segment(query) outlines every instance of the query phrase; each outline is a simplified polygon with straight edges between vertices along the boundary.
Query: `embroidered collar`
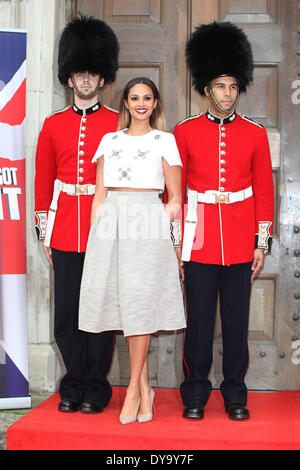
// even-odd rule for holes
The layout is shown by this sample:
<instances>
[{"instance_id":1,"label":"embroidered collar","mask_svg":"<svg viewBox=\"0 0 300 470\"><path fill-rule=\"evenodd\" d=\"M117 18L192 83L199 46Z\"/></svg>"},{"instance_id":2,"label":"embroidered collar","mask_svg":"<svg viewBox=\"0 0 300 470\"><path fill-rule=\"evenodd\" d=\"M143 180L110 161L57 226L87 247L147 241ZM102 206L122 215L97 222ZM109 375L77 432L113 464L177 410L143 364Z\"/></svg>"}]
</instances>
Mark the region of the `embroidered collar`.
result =
<instances>
[{"instance_id":1,"label":"embroidered collar","mask_svg":"<svg viewBox=\"0 0 300 470\"><path fill-rule=\"evenodd\" d=\"M74 104L73 104L72 108L74 112L80 115L88 115L93 113L97 111L101 108L101 105L99 101L96 104L84 110L83 110L79 108Z\"/></svg>"},{"instance_id":2,"label":"embroidered collar","mask_svg":"<svg viewBox=\"0 0 300 470\"><path fill-rule=\"evenodd\" d=\"M228 124L232 122L236 119L237 114L235 110L232 113L232 114L224 118L220 118L214 115L210 112L210 109L208 109L208 110L206 113L206 117L212 122L218 124Z\"/></svg>"}]
</instances>

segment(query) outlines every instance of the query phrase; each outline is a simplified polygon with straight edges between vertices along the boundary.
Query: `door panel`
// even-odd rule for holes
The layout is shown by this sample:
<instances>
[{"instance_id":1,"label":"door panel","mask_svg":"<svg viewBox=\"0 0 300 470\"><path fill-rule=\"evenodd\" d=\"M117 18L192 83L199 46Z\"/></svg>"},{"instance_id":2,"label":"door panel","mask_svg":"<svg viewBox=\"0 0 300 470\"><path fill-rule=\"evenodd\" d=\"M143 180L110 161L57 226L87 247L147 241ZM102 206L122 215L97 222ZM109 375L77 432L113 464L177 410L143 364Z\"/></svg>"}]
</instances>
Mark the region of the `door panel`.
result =
<instances>
[{"instance_id":1,"label":"door panel","mask_svg":"<svg viewBox=\"0 0 300 470\"><path fill-rule=\"evenodd\" d=\"M276 23L278 16L278 4L277 0L246 0L242 1L238 0L223 0L220 4L220 21L230 21L234 23Z\"/></svg>"}]
</instances>

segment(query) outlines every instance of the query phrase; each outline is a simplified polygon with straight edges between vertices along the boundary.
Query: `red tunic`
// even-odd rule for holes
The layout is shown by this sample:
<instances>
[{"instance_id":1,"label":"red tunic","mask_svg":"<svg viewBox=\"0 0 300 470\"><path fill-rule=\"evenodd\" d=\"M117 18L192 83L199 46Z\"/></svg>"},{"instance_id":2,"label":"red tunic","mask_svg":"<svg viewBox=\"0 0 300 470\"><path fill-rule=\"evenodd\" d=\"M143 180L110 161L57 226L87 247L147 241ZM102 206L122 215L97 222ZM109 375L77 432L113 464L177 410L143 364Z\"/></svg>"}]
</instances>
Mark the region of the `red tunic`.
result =
<instances>
[{"instance_id":1,"label":"red tunic","mask_svg":"<svg viewBox=\"0 0 300 470\"><path fill-rule=\"evenodd\" d=\"M183 164L182 177L183 201L185 201L186 186L191 189L203 193L208 190L215 190L223 192L236 192L252 186L253 196L243 201L227 204L203 204L203 218L197 222L196 237L199 232L199 223L204 231L203 245L201 249L193 249L191 255L191 261L210 264L226 265L252 261L255 245L255 236L259 234L263 222L269 222L270 226L267 238L270 244L273 223L274 199L271 158L266 130L260 125L245 116L234 113L230 116L222 120L207 112L206 114L189 118L176 125L174 133Z\"/></svg>"},{"instance_id":2,"label":"red tunic","mask_svg":"<svg viewBox=\"0 0 300 470\"><path fill-rule=\"evenodd\" d=\"M96 174L96 164L90 163L104 134L117 130L118 113L98 104L86 110L86 115L75 106L69 107L46 118L39 136L36 155L35 202L36 228L40 239L44 238L39 221L47 214L52 200L54 181L58 179L65 183L74 184L95 184ZM64 251L85 252L90 226L90 215L93 196L89 195L72 196L62 192L59 197L57 211L51 239L51 247Z\"/></svg>"}]
</instances>

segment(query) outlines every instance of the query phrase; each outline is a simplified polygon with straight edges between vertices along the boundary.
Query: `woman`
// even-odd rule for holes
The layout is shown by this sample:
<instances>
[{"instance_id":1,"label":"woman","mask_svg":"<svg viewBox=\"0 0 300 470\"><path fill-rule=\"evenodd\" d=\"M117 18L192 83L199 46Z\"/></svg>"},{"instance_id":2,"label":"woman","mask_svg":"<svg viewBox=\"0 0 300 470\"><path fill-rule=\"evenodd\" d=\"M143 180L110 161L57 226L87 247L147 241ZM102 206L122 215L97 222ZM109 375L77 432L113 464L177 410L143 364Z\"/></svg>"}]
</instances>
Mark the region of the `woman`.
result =
<instances>
[{"instance_id":1,"label":"woman","mask_svg":"<svg viewBox=\"0 0 300 470\"><path fill-rule=\"evenodd\" d=\"M91 227L85 260L81 289L79 319L79 329L96 333L109 330L122 330L128 342L131 368L131 376L120 417L121 424L127 424L135 421L144 422L151 420L154 393L149 384L147 358L151 333L161 330L178 330L186 326L177 262L170 235L170 224L181 203L181 162L173 134L162 131L164 122L159 94L155 84L147 78L137 78L128 82L122 95L119 123L119 131L104 136L93 159L97 164L96 190L91 211ZM169 199L165 210L159 196L166 184Z\"/></svg>"}]
</instances>

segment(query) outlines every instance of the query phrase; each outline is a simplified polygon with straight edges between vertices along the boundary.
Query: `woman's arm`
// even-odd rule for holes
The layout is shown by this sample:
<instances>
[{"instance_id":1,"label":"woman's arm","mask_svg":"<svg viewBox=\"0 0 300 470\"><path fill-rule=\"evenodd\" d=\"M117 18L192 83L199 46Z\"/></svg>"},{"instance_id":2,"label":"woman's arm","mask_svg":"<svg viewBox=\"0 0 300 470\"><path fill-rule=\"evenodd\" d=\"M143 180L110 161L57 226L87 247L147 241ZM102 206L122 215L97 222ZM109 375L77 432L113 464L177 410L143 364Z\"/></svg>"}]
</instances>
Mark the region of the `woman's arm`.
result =
<instances>
[{"instance_id":1,"label":"woman's arm","mask_svg":"<svg viewBox=\"0 0 300 470\"><path fill-rule=\"evenodd\" d=\"M96 182L96 189L92 204L91 211L91 224L92 224L95 217L98 209L102 204L105 200L107 196L107 188L104 187L103 182L103 176L104 158L102 155L97 161Z\"/></svg>"},{"instance_id":2,"label":"woman's arm","mask_svg":"<svg viewBox=\"0 0 300 470\"><path fill-rule=\"evenodd\" d=\"M166 205L166 211L171 223L175 219L178 214L180 215L182 195L181 194L181 178L182 170L180 165L170 166L163 157L163 169L164 175L168 196L168 202ZM178 260L179 274L182 281L184 281L185 276L184 273L184 264L181 260L181 247L175 247L175 252Z\"/></svg>"},{"instance_id":3,"label":"woman's arm","mask_svg":"<svg viewBox=\"0 0 300 470\"><path fill-rule=\"evenodd\" d=\"M171 223L179 212L181 208L181 169L180 165L170 166L164 158L162 160L164 177L168 195L168 202L166 205L166 211Z\"/></svg>"}]
</instances>

